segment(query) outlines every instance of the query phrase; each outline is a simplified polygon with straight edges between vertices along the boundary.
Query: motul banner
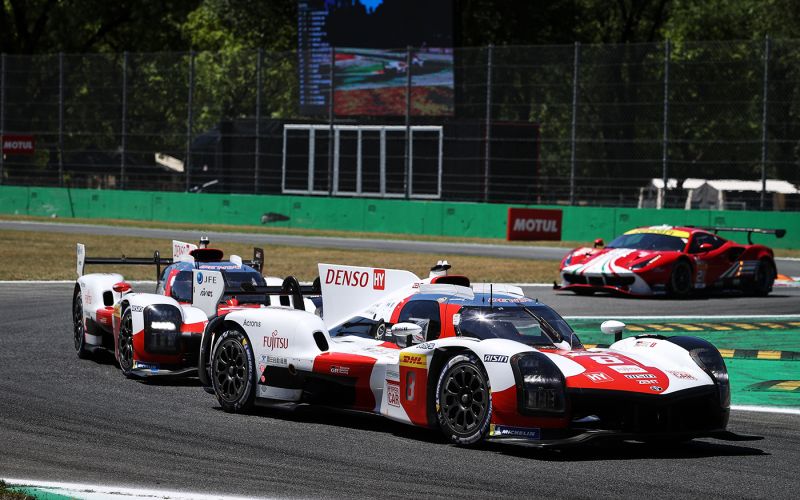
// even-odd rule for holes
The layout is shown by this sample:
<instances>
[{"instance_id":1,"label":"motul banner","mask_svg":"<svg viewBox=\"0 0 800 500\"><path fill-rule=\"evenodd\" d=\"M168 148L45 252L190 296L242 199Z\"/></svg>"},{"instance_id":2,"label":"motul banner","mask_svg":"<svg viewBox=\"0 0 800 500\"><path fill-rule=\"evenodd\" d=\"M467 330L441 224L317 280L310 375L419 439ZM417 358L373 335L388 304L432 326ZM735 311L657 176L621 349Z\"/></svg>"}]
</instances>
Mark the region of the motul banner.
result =
<instances>
[{"instance_id":1,"label":"motul banner","mask_svg":"<svg viewBox=\"0 0 800 500\"><path fill-rule=\"evenodd\" d=\"M2 138L2 153L5 155L32 155L35 151L35 140L33 135L4 135Z\"/></svg>"},{"instance_id":2,"label":"motul banner","mask_svg":"<svg viewBox=\"0 0 800 500\"><path fill-rule=\"evenodd\" d=\"M507 240L561 240L562 212L560 209L549 210L543 209L508 208Z\"/></svg>"}]
</instances>

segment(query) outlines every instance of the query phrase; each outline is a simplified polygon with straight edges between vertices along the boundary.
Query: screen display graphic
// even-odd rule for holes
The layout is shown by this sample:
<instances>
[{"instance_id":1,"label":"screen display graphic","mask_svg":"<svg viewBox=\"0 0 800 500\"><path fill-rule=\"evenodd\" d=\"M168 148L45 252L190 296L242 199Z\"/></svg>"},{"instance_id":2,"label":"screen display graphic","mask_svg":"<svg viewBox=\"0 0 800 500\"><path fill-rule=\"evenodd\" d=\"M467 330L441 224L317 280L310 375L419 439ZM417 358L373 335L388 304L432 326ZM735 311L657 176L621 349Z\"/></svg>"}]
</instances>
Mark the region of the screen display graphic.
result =
<instances>
[{"instance_id":1,"label":"screen display graphic","mask_svg":"<svg viewBox=\"0 0 800 500\"><path fill-rule=\"evenodd\" d=\"M454 82L452 38L453 0L300 0L298 4L300 99L301 112L308 114L326 114L330 85L331 46L335 48L334 61L334 110L337 115L403 115L406 111L406 91L409 70L411 74L411 114L442 116L453 114Z\"/></svg>"}]
</instances>

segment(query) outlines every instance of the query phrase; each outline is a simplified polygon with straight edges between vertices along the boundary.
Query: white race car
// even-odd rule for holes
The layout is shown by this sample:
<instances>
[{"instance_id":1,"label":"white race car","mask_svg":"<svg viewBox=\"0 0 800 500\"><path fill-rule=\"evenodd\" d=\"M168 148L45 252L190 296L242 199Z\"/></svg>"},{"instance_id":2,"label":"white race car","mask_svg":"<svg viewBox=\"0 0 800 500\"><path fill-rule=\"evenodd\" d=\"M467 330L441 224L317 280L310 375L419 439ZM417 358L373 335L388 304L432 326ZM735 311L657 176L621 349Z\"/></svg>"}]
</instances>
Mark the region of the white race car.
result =
<instances>
[{"instance_id":1,"label":"white race car","mask_svg":"<svg viewBox=\"0 0 800 500\"><path fill-rule=\"evenodd\" d=\"M617 338L608 349L585 349L567 323L552 308L525 296L518 287L495 284L471 284L466 277L447 275L447 264L435 266L426 280L406 271L319 264L324 317L284 306L220 313L205 329L200 351L199 376L207 391L215 394L224 411L237 412L259 404L311 403L375 413L403 423L439 429L456 444L472 444L485 439L521 442L541 446L576 443L597 438L682 440L700 437L743 439L725 430L729 413L729 383L725 363L716 348L700 338L643 336L621 339L624 324L606 321L601 329ZM219 297L235 291L223 289L218 283L195 286L195 305L204 296ZM216 304L209 300L206 311L217 311Z\"/></svg>"}]
</instances>

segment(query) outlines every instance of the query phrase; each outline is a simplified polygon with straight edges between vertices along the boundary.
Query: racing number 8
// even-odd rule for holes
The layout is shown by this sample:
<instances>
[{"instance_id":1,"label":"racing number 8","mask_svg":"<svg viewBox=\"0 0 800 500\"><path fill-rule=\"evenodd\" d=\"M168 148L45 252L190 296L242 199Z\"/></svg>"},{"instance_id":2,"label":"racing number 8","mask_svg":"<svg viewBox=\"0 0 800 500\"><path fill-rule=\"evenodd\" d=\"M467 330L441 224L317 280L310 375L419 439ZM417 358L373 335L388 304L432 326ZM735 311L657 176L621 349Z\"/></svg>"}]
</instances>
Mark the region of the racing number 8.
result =
<instances>
[{"instance_id":1,"label":"racing number 8","mask_svg":"<svg viewBox=\"0 0 800 500\"><path fill-rule=\"evenodd\" d=\"M409 371L406 376L406 401L414 401L414 392L416 377L416 373L412 371Z\"/></svg>"},{"instance_id":2,"label":"racing number 8","mask_svg":"<svg viewBox=\"0 0 800 500\"><path fill-rule=\"evenodd\" d=\"M606 365L617 364L624 364L624 361L614 356L606 355L599 356L591 356L591 359L600 364Z\"/></svg>"}]
</instances>

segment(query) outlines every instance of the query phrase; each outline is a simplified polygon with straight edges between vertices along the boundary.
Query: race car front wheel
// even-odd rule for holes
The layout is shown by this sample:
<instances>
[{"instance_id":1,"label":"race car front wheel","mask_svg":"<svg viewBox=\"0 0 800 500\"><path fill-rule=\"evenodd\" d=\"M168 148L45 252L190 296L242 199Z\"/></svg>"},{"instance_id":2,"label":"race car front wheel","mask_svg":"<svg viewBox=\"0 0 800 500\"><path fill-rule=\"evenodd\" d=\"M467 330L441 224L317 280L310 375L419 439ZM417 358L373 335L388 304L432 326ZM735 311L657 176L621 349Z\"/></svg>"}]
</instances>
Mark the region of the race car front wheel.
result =
<instances>
[{"instance_id":1,"label":"race car front wheel","mask_svg":"<svg viewBox=\"0 0 800 500\"><path fill-rule=\"evenodd\" d=\"M254 358L251 345L244 334L238 330L232 329L222 333L217 341L212 355L211 370L212 385L219 402L223 409L228 412L240 412L252 408L255 397L255 371Z\"/></svg>"},{"instance_id":2,"label":"race car front wheel","mask_svg":"<svg viewBox=\"0 0 800 500\"><path fill-rule=\"evenodd\" d=\"M130 377L132 373L134 361L133 356L133 341L132 314L129 307L123 314L120 323L117 348L118 352L118 360L121 371L126 377Z\"/></svg>"},{"instance_id":3,"label":"race car front wheel","mask_svg":"<svg viewBox=\"0 0 800 500\"><path fill-rule=\"evenodd\" d=\"M73 329L74 345L78 358L85 359L90 356L90 351L86 350L85 339L85 323L83 310L81 293L79 291L75 293L73 300Z\"/></svg>"},{"instance_id":4,"label":"race car front wheel","mask_svg":"<svg viewBox=\"0 0 800 500\"><path fill-rule=\"evenodd\" d=\"M440 427L445 435L452 441L458 444L467 445L477 443L485 437L489 429L492 409L490 388L487 375L475 355L458 355L449 360L442 371L437 384L436 395L436 413Z\"/></svg>"},{"instance_id":5,"label":"race car front wheel","mask_svg":"<svg viewBox=\"0 0 800 500\"><path fill-rule=\"evenodd\" d=\"M673 267L669 282L669 290L674 297L679 298L684 298L688 297L692 289L692 269L690 264L683 260L679 260Z\"/></svg>"}]
</instances>

